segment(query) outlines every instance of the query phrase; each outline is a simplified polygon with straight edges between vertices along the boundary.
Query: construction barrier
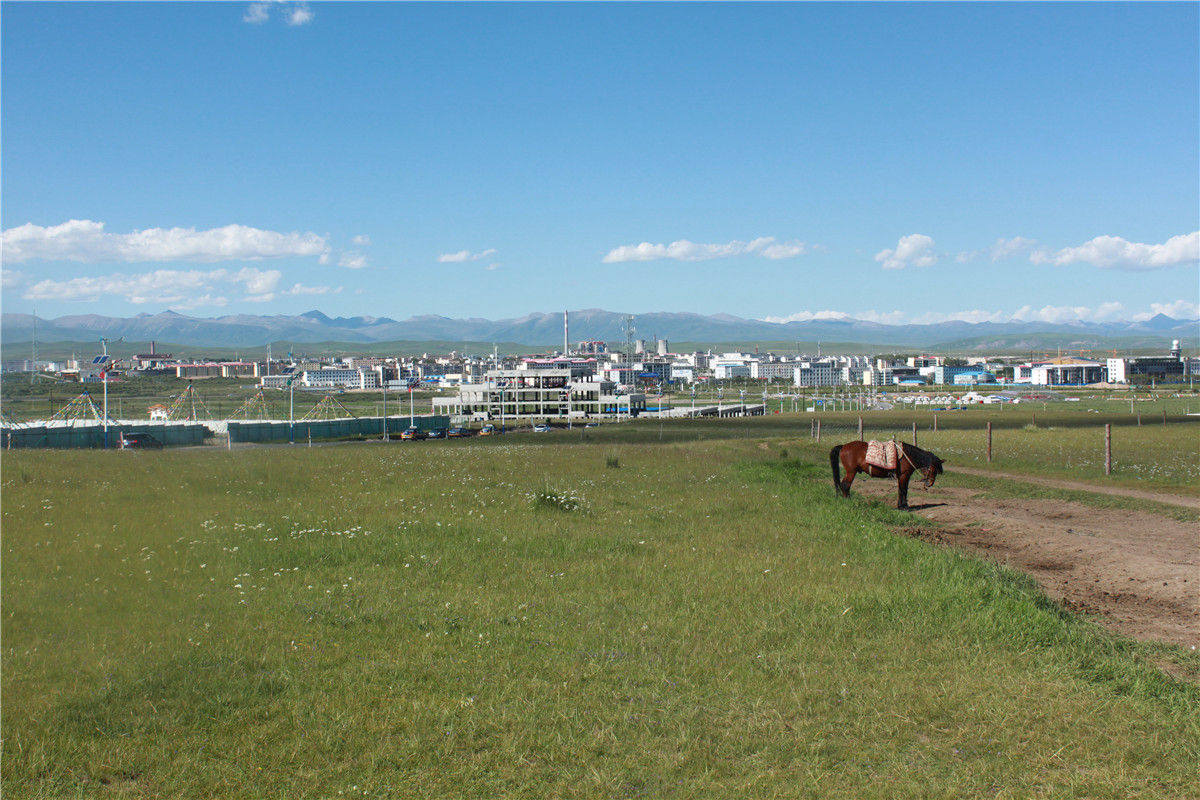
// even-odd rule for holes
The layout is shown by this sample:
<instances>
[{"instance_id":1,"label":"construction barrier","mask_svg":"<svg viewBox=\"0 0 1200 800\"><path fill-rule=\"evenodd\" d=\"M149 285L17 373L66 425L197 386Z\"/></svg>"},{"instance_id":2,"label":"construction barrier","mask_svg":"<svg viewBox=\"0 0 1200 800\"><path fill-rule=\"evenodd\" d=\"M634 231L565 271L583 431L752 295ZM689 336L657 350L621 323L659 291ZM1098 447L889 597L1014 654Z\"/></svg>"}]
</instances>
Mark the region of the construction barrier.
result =
<instances>
[{"instance_id":1,"label":"construction barrier","mask_svg":"<svg viewBox=\"0 0 1200 800\"><path fill-rule=\"evenodd\" d=\"M95 422L77 423L62 425L36 425L6 426L0 429L0 448L44 448L59 449L82 448L102 448L106 445L104 425ZM122 435L126 433L148 433L165 446L200 445L213 433L201 423L155 424L131 424L122 422L108 424L108 448L119 448Z\"/></svg>"},{"instance_id":2,"label":"construction barrier","mask_svg":"<svg viewBox=\"0 0 1200 800\"><path fill-rule=\"evenodd\" d=\"M228 421L227 426L230 443L257 443L341 439L360 437L365 438L382 437L384 430L384 417L366 417L329 420L297 421L293 423L285 421L260 421L242 422ZM449 416L435 415L431 416L419 416L414 419L406 416L386 418L388 435L396 437L411 425L422 431L450 427Z\"/></svg>"}]
</instances>

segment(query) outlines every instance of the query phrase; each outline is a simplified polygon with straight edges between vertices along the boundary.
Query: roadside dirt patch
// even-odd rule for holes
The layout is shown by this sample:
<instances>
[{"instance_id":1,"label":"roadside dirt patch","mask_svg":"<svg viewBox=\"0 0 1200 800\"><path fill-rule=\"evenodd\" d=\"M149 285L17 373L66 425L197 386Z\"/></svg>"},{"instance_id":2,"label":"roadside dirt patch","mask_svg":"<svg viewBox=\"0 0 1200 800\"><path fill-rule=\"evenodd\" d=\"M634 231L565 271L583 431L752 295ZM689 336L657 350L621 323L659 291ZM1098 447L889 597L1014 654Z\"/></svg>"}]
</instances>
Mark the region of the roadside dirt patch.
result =
<instances>
[{"instance_id":1,"label":"roadside dirt patch","mask_svg":"<svg viewBox=\"0 0 1200 800\"><path fill-rule=\"evenodd\" d=\"M939 484L927 492L913 489L908 500L914 507L914 522L900 531L939 544L961 548L1028 573L1038 581L1048 595L1074 610L1091 615L1107 626L1135 638L1200 648L1200 526L1193 522L1183 522L1148 512L1097 508L1075 502L1041 499L986 499L981 491ZM896 494L894 480L863 480L860 475L853 490L894 506ZM919 525L920 517L940 522L940 528Z\"/></svg>"},{"instance_id":2,"label":"roadside dirt patch","mask_svg":"<svg viewBox=\"0 0 1200 800\"><path fill-rule=\"evenodd\" d=\"M1200 509L1200 497L1185 497L1178 495L1155 491L1116 486L1105 486L1101 487L1091 484L1059 478L1025 475L1017 475L985 469L955 465L954 472L976 476L998 478L1006 478L1053 488L1101 493L1114 496L1122 496L1193 509Z\"/></svg>"}]
</instances>

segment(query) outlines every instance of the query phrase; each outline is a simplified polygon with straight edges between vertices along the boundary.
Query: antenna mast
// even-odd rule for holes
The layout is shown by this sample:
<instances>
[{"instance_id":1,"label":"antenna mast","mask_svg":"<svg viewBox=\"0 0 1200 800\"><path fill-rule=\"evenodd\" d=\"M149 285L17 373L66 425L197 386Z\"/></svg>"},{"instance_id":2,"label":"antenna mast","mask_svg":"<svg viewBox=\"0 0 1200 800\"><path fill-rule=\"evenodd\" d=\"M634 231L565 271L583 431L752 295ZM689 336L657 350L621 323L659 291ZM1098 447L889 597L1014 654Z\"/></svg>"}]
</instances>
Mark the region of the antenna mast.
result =
<instances>
[{"instance_id":1,"label":"antenna mast","mask_svg":"<svg viewBox=\"0 0 1200 800\"><path fill-rule=\"evenodd\" d=\"M625 315L623 322L623 330L625 341L625 352L629 361L632 362L634 354L633 352L634 348L633 343L636 334L635 319L634 315Z\"/></svg>"}]
</instances>

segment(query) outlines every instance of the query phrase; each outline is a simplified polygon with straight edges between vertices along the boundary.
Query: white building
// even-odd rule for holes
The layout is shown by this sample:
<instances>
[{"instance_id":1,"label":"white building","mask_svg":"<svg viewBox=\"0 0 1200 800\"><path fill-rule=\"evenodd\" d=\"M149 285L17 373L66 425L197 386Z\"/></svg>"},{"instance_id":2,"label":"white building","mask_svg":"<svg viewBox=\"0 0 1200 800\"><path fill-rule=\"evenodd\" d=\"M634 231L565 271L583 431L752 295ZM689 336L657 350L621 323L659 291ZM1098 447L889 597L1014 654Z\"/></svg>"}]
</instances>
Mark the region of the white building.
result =
<instances>
[{"instance_id":1,"label":"white building","mask_svg":"<svg viewBox=\"0 0 1200 800\"><path fill-rule=\"evenodd\" d=\"M1030 365L1029 376L1030 382L1035 385L1085 385L1105 381L1106 366L1094 361L1072 357L1062 357L1036 365ZM1027 365L1021 365L1022 369Z\"/></svg>"},{"instance_id":2,"label":"white building","mask_svg":"<svg viewBox=\"0 0 1200 800\"><path fill-rule=\"evenodd\" d=\"M832 361L805 361L793 366L793 385L799 387L832 386L840 383L841 371Z\"/></svg>"},{"instance_id":3,"label":"white building","mask_svg":"<svg viewBox=\"0 0 1200 800\"><path fill-rule=\"evenodd\" d=\"M361 389L379 389L379 374L373 370L367 370L332 367L304 371L301 377L301 385L310 388L338 388Z\"/></svg>"},{"instance_id":4,"label":"white building","mask_svg":"<svg viewBox=\"0 0 1200 800\"><path fill-rule=\"evenodd\" d=\"M671 368L671 378L675 381L680 381L688 383L694 383L696 379L696 368L692 366L687 366L673 365Z\"/></svg>"},{"instance_id":5,"label":"white building","mask_svg":"<svg viewBox=\"0 0 1200 800\"><path fill-rule=\"evenodd\" d=\"M740 362L723 361L712 364L713 377L718 380L725 380L737 378L751 378L751 369L748 364Z\"/></svg>"},{"instance_id":6,"label":"white building","mask_svg":"<svg viewBox=\"0 0 1200 800\"><path fill-rule=\"evenodd\" d=\"M765 381L778 380L792 380L794 376L795 364L790 362L754 360L750 364L752 378Z\"/></svg>"},{"instance_id":7,"label":"white building","mask_svg":"<svg viewBox=\"0 0 1200 800\"><path fill-rule=\"evenodd\" d=\"M435 413L491 420L510 418L573 418L638 416L645 408L645 396L640 393L617 394L616 382L596 377L584 368L564 367L553 369L492 370L488 372L484 383L461 385L457 397L432 399Z\"/></svg>"},{"instance_id":8,"label":"white building","mask_svg":"<svg viewBox=\"0 0 1200 800\"><path fill-rule=\"evenodd\" d=\"M871 386L889 386L896 383L894 372L890 367L875 368L865 369L862 373L862 385Z\"/></svg>"}]
</instances>

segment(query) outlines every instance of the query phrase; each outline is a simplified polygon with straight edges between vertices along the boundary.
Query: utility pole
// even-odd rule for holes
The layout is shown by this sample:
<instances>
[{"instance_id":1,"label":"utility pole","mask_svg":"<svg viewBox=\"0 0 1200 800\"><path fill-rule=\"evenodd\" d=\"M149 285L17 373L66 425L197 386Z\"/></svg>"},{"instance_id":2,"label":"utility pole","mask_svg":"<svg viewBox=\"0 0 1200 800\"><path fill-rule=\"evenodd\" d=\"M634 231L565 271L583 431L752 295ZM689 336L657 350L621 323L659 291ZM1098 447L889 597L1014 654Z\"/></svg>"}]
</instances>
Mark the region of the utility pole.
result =
<instances>
[{"instance_id":1,"label":"utility pole","mask_svg":"<svg viewBox=\"0 0 1200 800\"><path fill-rule=\"evenodd\" d=\"M35 384L38 373L37 362L38 357L37 342L37 323L36 308L34 308L32 318L33 322L31 363L30 378L30 382L31 386Z\"/></svg>"}]
</instances>

